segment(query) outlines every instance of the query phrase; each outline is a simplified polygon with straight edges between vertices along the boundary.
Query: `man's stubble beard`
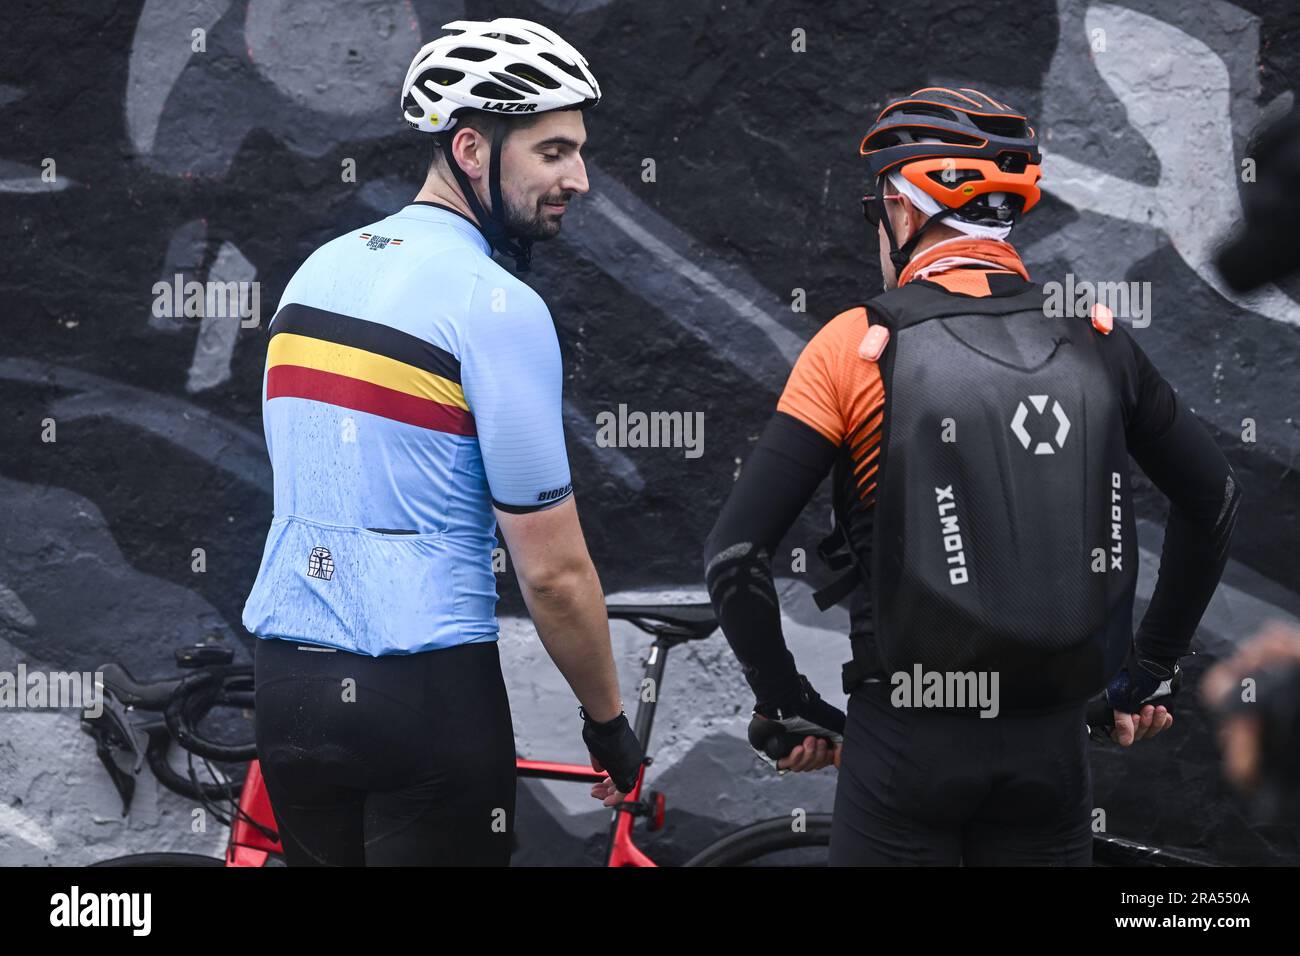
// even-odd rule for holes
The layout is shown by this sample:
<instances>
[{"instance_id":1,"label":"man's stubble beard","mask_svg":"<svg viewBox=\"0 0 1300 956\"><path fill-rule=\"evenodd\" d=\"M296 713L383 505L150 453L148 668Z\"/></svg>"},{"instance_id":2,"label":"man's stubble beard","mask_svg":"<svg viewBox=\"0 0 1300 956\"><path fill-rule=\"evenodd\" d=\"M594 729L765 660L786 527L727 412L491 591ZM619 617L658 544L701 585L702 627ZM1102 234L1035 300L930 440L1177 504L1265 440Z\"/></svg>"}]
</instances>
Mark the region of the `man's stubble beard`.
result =
<instances>
[{"instance_id":1,"label":"man's stubble beard","mask_svg":"<svg viewBox=\"0 0 1300 956\"><path fill-rule=\"evenodd\" d=\"M561 217L557 216L546 218L541 209L542 202L555 197L543 196L529 209L513 201L511 197L503 195L506 227L511 235L535 241L544 241L554 238L561 230ZM560 198L567 203L567 198Z\"/></svg>"}]
</instances>

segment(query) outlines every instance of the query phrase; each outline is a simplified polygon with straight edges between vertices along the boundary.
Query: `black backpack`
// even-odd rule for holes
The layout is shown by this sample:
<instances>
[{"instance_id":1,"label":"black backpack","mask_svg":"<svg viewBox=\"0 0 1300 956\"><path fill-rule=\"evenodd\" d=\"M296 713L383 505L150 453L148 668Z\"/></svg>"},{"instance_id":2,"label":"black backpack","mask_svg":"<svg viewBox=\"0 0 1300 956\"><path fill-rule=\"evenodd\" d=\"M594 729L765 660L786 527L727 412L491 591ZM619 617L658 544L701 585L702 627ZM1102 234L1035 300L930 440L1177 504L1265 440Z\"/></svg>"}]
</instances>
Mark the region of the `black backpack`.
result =
<instances>
[{"instance_id":1,"label":"black backpack","mask_svg":"<svg viewBox=\"0 0 1300 956\"><path fill-rule=\"evenodd\" d=\"M886 397L877 450L875 488L865 495L853 475L854 460L846 450L835 470L835 530L819 549L833 567L851 567L850 573L815 596L822 609L856 591L855 607L871 618L855 621L854 637L872 645L846 667L846 692L867 671L998 672L1003 709L1036 709L1083 701L1098 692L1120 667L1131 643L1137 553L1121 387L1102 358L1107 338L1085 319L1045 315L1043 289L1032 284L1012 295L965 298L924 282L912 282L866 303L870 322L888 328L891 337L878 363Z\"/></svg>"}]
</instances>

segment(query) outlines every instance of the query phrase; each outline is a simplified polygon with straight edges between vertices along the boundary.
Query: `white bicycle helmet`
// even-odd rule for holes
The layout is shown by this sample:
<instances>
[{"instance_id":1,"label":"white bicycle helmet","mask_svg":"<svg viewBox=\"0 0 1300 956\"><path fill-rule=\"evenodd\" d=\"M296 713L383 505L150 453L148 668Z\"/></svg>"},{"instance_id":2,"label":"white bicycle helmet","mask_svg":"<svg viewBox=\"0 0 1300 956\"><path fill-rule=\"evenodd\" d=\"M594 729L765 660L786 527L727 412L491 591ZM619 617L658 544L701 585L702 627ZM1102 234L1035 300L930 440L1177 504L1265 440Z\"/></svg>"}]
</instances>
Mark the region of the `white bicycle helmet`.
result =
<instances>
[{"instance_id":1,"label":"white bicycle helmet","mask_svg":"<svg viewBox=\"0 0 1300 956\"><path fill-rule=\"evenodd\" d=\"M600 89L583 56L560 36L536 22L515 18L499 18L489 21L454 21L441 27L448 33L421 47L410 65L402 89L403 118L412 128L429 133L447 132L457 124L456 113L465 108L511 116L595 105L600 99Z\"/></svg>"}]
</instances>

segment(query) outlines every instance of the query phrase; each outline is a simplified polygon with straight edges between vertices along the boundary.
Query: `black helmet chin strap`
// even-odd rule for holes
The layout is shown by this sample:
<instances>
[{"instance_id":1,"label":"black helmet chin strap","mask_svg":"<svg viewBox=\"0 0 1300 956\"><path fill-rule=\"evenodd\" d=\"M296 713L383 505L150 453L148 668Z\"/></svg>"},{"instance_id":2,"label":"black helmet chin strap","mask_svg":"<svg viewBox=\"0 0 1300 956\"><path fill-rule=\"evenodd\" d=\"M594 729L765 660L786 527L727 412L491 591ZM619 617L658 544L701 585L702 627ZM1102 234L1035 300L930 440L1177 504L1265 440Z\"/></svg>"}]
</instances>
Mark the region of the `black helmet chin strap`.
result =
<instances>
[{"instance_id":1,"label":"black helmet chin strap","mask_svg":"<svg viewBox=\"0 0 1300 956\"><path fill-rule=\"evenodd\" d=\"M506 224L500 177L502 144L509 132L501 131L493 142L490 156L489 187L492 210L484 210L467 176L454 158L452 144L454 136L444 136L443 145L445 157L466 201L478 222L491 247L498 252L514 259L517 272L522 273L530 270L532 239L512 237Z\"/></svg>"},{"instance_id":2,"label":"black helmet chin strap","mask_svg":"<svg viewBox=\"0 0 1300 956\"><path fill-rule=\"evenodd\" d=\"M959 209L952 207L945 207L927 219L900 249L897 243L891 220L887 214L884 201L884 189L887 177L883 175L879 177L874 199L879 218L884 226L890 248L890 259L896 270L896 280L908 263L920 239L931 226L956 213Z\"/></svg>"}]
</instances>

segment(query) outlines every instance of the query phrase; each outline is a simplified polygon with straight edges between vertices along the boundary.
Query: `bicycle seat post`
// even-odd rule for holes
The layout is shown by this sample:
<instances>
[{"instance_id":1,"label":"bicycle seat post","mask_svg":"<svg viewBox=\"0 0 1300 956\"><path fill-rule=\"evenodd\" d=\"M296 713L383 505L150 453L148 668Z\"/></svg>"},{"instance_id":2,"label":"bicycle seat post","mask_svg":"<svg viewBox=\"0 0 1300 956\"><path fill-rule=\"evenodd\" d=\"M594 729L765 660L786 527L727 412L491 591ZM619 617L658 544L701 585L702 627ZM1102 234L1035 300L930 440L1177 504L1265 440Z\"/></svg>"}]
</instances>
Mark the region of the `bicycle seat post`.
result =
<instances>
[{"instance_id":1,"label":"bicycle seat post","mask_svg":"<svg viewBox=\"0 0 1300 956\"><path fill-rule=\"evenodd\" d=\"M711 605L701 603L680 605L654 605L608 604L607 609L610 620L624 620L655 639L644 662L643 678L637 690L638 702L633 727L639 741L648 750L655 712L662 685L668 651L672 646L694 640L705 639L717 629L717 622Z\"/></svg>"},{"instance_id":2,"label":"bicycle seat post","mask_svg":"<svg viewBox=\"0 0 1300 956\"><path fill-rule=\"evenodd\" d=\"M645 659L643 667L643 677L637 689L638 701L634 723L634 731L643 748L649 750L649 741L654 719L655 712L665 670L667 654L672 642L661 636L656 636Z\"/></svg>"}]
</instances>

